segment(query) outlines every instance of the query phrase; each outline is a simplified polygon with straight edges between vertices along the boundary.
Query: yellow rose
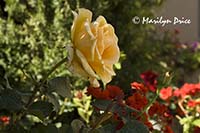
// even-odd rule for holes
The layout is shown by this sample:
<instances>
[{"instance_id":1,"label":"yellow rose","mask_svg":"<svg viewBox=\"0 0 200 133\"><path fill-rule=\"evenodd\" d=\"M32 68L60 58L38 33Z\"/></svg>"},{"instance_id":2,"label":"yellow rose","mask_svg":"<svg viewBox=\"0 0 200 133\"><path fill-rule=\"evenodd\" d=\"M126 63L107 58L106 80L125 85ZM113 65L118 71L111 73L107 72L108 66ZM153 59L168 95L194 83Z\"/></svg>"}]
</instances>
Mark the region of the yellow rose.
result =
<instances>
[{"instance_id":1,"label":"yellow rose","mask_svg":"<svg viewBox=\"0 0 200 133\"><path fill-rule=\"evenodd\" d=\"M108 24L103 16L99 16L94 22L91 22L92 18L92 12L86 9L82 8L80 8L78 14L74 11L73 13L75 17L71 29L71 37L73 46L72 47L70 51L69 51L71 55L71 67L73 71L84 77L88 78L92 86L96 87L100 86L97 79L101 79L104 83L105 84L111 81L112 77L116 74L115 73L113 69L113 64L117 63L119 59L120 55L120 53L118 45L118 39L116 35L115 34L114 29L112 25Z\"/></svg>"}]
</instances>

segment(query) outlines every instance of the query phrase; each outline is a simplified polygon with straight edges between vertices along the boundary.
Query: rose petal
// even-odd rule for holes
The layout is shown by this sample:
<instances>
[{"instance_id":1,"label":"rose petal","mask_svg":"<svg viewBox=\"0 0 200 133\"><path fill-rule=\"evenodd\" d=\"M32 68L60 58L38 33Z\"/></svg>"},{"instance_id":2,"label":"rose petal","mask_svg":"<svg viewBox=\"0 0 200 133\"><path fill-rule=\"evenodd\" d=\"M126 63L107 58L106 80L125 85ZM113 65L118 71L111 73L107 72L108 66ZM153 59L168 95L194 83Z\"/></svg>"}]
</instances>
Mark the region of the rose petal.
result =
<instances>
[{"instance_id":1,"label":"rose petal","mask_svg":"<svg viewBox=\"0 0 200 133\"><path fill-rule=\"evenodd\" d=\"M91 76L97 78L98 77L95 73L91 67L88 63L88 62L82 53L77 49L76 50L76 54L79 58L85 71Z\"/></svg>"}]
</instances>

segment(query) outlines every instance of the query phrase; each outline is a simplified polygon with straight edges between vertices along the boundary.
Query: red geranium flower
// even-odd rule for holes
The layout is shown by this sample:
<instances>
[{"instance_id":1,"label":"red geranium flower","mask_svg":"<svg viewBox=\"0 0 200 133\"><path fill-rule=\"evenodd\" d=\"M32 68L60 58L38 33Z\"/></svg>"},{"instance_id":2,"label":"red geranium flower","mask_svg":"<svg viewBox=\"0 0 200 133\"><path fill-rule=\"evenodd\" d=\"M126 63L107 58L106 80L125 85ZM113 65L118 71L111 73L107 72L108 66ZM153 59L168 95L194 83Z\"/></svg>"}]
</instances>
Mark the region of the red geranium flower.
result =
<instances>
[{"instance_id":1,"label":"red geranium flower","mask_svg":"<svg viewBox=\"0 0 200 133\"><path fill-rule=\"evenodd\" d=\"M189 108L190 107L193 108L197 106L198 105L200 105L200 101L190 100L189 100L187 104Z\"/></svg>"},{"instance_id":2,"label":"red geranium flower","mask_svg":"<svg viewBox=\"0 0 200 133\"><path fill-rule=\"evenodd\" d=\"M165 88L161 89L160 94L160 98L164 100L168 100L172 95L172 88L170 87Z\"/></svg>"},{"instance_id":3,"label":"red geranium flower","mask_svg":"<svg viewBox=\"0 0 200 133\"><path fill-rule=\"evenodd\" d=\"M194 95L198 93L199 91L200 93L200 84L190 84L186 83L179 89L174 91L174 95L173 93L174 96L183 98L187 95Z\"/></svg>"},{"instance_id":4,"label":"red geranium flower","mask_svg":"<svg viewBox=\"0 0 200 133\"><path fill-rule=\"evenodd\" d=\"M107 89L109 93L109 97L112 99L123 99L124 97L124 92L117 86L112 85L108 85L106 88L106 91Z\"/></svg>"},{"instance_id":5,"label":"red geranium flower","mask_svg":"<svg viewBox=\"0 0 200 133\"><path fill-rule=\"evenodd\" d=\"M167 107L165 105L158 103L160 102L155 102L150 108L148 111L148 113L150 116L154 116L156 114L159 116L165 116L165 113L168 112Z\"/></svg>"},{"instance_id":6,"label":"red geranium flower","mask_svg":"<svg viewBox=\"0 0 200 133\"><path fill-rule=\"evenodd\" d=\"M120 87L108 85L105 90L101 90L101 88L99 88L89 87L87 90L87 94L90 95L91 95L97 99L101 99L108 100L115 99L120 100L118 99L123 99L124 95L123 91L119 88Z\"/></svg>"},{"instance_id":7,"label":"red geranium flower","mask_svg":"<svg viewBox=\"0 0 200 133\"><path fill-rule=\"evenodd\" d=\"M128 97L127 101L126 99L126 104L138 110L140 110L146 106L148 102L145 96L144 96L139 93L134 93L132 96Z\"/></svg>"},{"instance_id":8,"label":"red geranium flower","mask_svg":"<svg viewBox=\"0 0 200 133\"><path fill-rule=\"evenodd\" d=\"M132 82L131 84L131 88L134 89L138 90L144 93L146 93L148 91L146 87L145 88L144 84L136 82Z\"/></svg>"},{"instance_id":9,"label":"red geranium flower","mask_svg":"<svg viewBox=\"0 0 200 133\"><path fill-rule=\"evenodd\" d=\"M89 87L87 90L87 94L90 95L91 95L97 99L102 99L109 100L110 99L109 95L109 91L107 90L101 90L101 88L99 88Z\"/></svg>"},{"instance_id":10,"label":"red geranium flower","mask_svg":"<svg viewBox=\"0 0 200 133\"><path fill-rule=\"evenodd\" d=\"M145 84L149 89L150 90L154 92L156 91L157 82L156 78L159 76L157 74L151 71L146 71L148 72L145 72L140 75L141 79L143 79L143 80Z\"/></svg>"}]
</instances>

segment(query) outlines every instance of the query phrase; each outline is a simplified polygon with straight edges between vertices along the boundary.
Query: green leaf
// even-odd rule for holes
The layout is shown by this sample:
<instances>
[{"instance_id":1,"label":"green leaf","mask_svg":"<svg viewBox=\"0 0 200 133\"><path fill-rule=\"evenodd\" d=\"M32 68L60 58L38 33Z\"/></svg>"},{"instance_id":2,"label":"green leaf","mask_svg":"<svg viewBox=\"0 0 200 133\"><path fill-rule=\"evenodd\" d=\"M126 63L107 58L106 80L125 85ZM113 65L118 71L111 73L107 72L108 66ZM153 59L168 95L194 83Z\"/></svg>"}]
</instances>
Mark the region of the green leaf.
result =
<instances>
[{"instance_id":1,"label":"green leaf","mask_svg":"<svg viewBox=\"0 0 200 133\"><path fill-rule=\"evenodd\" d=\"M200 119L197 119L193 121L192 124L192 125L200 127Z\"/></svg>"},{"instance_id":2,"label":"green leaf","mask_svg":"<svg viewBox=\"0 0 200 133\"><path fill-rule=\"evenodd\" d=\"M58 112L60 108L60 105L58 100L59 100L55 95L51 94L47 94L47 96L49 100L49 102L53 104L55 106L53 106L56 112Z\"/></svg>"},{"instance_id":3,"label":"green leaf","mask_svg":"<svg viewBox=\"0 0 200 133\"><path fill-rule=\"evenodd\" d=\"M50 115L50 114L53 110L53 104L52 104L48 102L40 101L38 101L34 103L30 106L29 111L30 113L36 116L40 119L42 120L46 117Z\"/></svg>"},{"instance_id":4,"label":"green leaf","mask_svg":"<svg viewBox=\"0 0 200 133\"><path fill-rule=\"evenodd\" d=\"M64 77L58 77L51 79L48 83L49 87L51 91L54 91L60 95L60 96L65 97L71 98L72 97L71 93L70 84L68 78Z\"/></svg>"},{"instance_id":5,"label":"green leaf","mask_svg":"<svg viewBox=\"0 0 200 133\"><path fill-rule=\"evenodd\" d=\"M66 132L72 133L73 132L71 126L67 125L68 124L63 124L61 128L59 128L59 133L68 133Z\"/></svg>"},{"instance_id":6,"label":"green leaf","mask_svg":"<svg viewBox=\"0 0 200 133\"><path fill-rule=\"evenodd\" d=\"M138 110L135 109L125 105L123 106L119 104L116 102L112 103L112 101L110 100L97 100L93 102L92 105L102 110L106 110L106 108L112 104L112 106L109 111L115 113L116 113L122 118L123 116L123 119L128 119L126 120L130 119L130 116L132 112L139 113ZM125 109L126 111L126 116L124 113Z\"/></svg>"},{"instance_id":7,"label":"green leaf","mask_svg":"<svg viewBox=\"0 0 200 133\"><path fill-rule=\"evenodd\" d=\"M51 124L50 124L46 126L40 123L38 124L32 129L31 128L31 133L58 133L58 130L55 125Z\"/></svg>"},{"instance_id":8,"label":"green leaf","mask_svg":"<svg viewBox=\"0 0 200 133\"><path fill-rule=\"evenodd\" d=\"M141 122L136 120L131 120L127 122L119 132L120 133L149 133L149 131L147 127Z\"/></svg>"},{"instance_id":9,"label":"green leaf","mask_svg":"<svg viewBox=\"0 0 200 133\"><path fill-rule=\"evenodd\" d=\"M112 101L110 100L96 100L91 104L94 106L102 110L106 110L106 108L110 105Z\"/></svg>"},{"instance_id":10,"label":"green leaf","mask_svg":"<svg viewBox=\"0 0 200 133\"><path fill-rule=\"evenodd\" d=\"M82 128L84 127L84 123L80 120L78 119L76 119L72 121L71 126L73 130L73 133L79 133Z\"/></svg>"},{"instance_id":11,"label":"green leaf","mask_svg":"<svg viewBox=\"0 0 200 133\"><path fill-rule=\"evenodd\" d=\"M115 132L115 129L117 125L115 124L117 123L109 123L105 125L104 125L101 127L95 130L99 131L99 133L110 133Z\"/></svg>"},{"instance_id":12,"label":"green leaf","mask_svg":"<svg viewBox=\"0 0 200 133\"><path fill-rule=\"evenodd\" d=\"M11 111L18 111L22 109L23 107L22 100L21 102L21 97L17 91L13 90L6 89L6 90L1 91L0 96L0 110L3 109L5 109Z\"/></svg>"}]
</instances>

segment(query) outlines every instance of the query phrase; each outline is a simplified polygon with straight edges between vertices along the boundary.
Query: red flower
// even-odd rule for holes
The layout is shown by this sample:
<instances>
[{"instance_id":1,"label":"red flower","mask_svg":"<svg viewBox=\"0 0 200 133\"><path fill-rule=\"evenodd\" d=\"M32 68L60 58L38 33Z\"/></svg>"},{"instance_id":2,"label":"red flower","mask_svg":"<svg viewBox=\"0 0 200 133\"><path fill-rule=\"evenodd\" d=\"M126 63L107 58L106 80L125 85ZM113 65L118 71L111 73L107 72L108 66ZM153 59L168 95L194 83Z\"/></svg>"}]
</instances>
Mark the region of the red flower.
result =
<instances>
[{"instance_id":1,"label":"red flower","mask_svg":"<svg viewBox=\"0 0 200 133\"><path fill-rule=\"evenodd\" d=\"M6 116L0 116L0 121L4 123L3 124L7 125L7 123L8 125L10 121L10 117Z\"/></svg>"},{"instance_id":2,"label":"red flower","mask_svg":"<svg viewBox=\"0 0 200 133\"><path fill-rule=\"evenodd\" d=\"M87 90L87 94L90 95L91 95L97 99L101 99L108 100L115 99L120 100L118 99L123 99L124 95L123 91L119 88L120 87L108 85L105 90L101 90L101 88L99 88L89 87Z\"/></svg>"},{"instance_id":3,"label":"red flower","mask_svg":"<svg viewBox=\"0 0 200 133\"><path fill-rule=\"evenodd\" d=\"M161 89L160 94L160 98L164 100L168 100L172 95L172 88L170 87L165 88Z\"/></svg>"},{"instance_id":4,"label":"red flower","mask_svg":"<svg viewBox=\"0 0 200 133\"><path fill-rule=\"evenodd\" d=\"M148 111L148 113L150 116L154 116L156 114L159 116L166 116L166 112L168 111L166 106L162 104L158 103L160 102L155 102L150 108Z\"/></svg>"},{"instance_id":5,"label":"red flower","mask_svg":"<svg viewBox=\"0 0 200 133\"><path fill-rule=\"evenodd\" d=\"M102 90L99 88L89 87L87 90L87 94L90 95L91 95L97 99L102 99L109 100L110 99L109 95L109 91L107 90Z\"/></svg>"},{"instance_id":6,"label":"red flower","mask_svg":"<svg viewBox=\"0 0 200 133\"><path fill-rule=\"evenodd\" d=\"M150 90L154 92L156 91L157 82L156 77L157 79L158 75L151 71L146 71L148 72L145 72L140 75L141 79L143 79L143 80L145 84L149 89Z\"/></svg>"},{"instance_id":7,"label":"red flower","mask_svg":"<svg viewBox=\"0 0 200 133\"><path fill-rule=\"evenodd\" d=\"M131 88L134 89L138 90L144 93L146 93L148 91L146 87L145 88L144 84L136 82L132 82L131 84Z\"/></svg>"},{"instance_id":8,"label":"red flower","mask_svg":"<svg viewBox=\"0 0 200 133\"><path fill-rule=\"evenodd\" d=\"M183 98L187 95L195 95L195 94L200 92L200 84L191 84L185 83L179 90L175 90L173 95L177 97L179 97Z\"/></svg>"},{"instance_id":9,"label":"red flower","mask_svg":"<svg viewBox=\"0 0 200 133\"><path fill-rule=\"evenodd\" d=\"M117 86L109 85L106 87L106 91L107 89L109 93L109 97L112 99L123 99L124 97L124 92Z\"/></svg>"},{"instance_id":10,"label":"red flower","mask_svg":"<svg viewBox=\"0 0 200 133\"><path fill-rule=\"evenodd\" d=\"M145 96L144 96L139 93L134 93L132 96L128 97L127 101L126 99L126 104L138 110L142 110L142 108L144 108L147 104L148 102Z\"/></svg>"},{"instance_id":11,"label":"red flower","mask_svg":"<svg viewBox=\"0 0 200 133\"><path fill-rule=\"evenodd\" d=\"M174 89L173 96L180 97L181 96L181 92L180 89L176 89L175 91Z\"/></svg>"},{"instance_id":12,"label":"red flower","mask_svg":"<svg viewBox=\"0 0 200 133\"><path fill-rule=\"evenodd\" d=\"M197 106L198 105L200 105L200 101L190 100L189 100L187 104L189 107L193 108Z\"/></svg>"}]
</instances>

